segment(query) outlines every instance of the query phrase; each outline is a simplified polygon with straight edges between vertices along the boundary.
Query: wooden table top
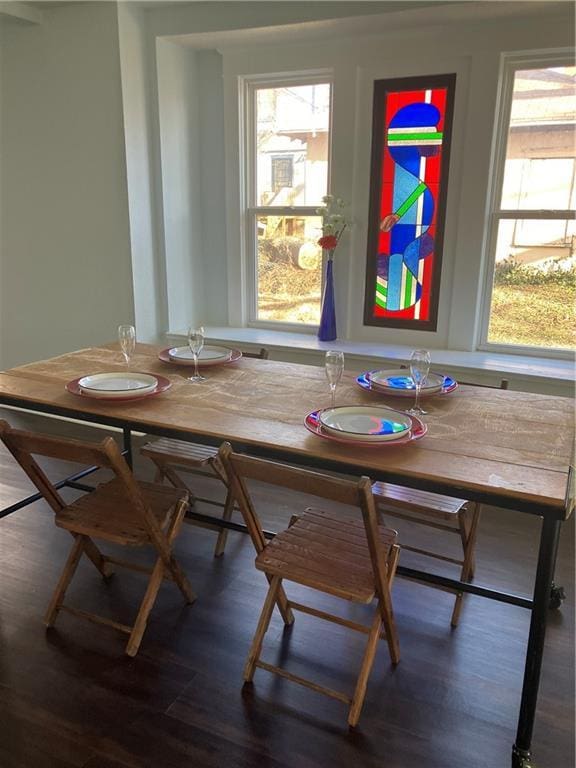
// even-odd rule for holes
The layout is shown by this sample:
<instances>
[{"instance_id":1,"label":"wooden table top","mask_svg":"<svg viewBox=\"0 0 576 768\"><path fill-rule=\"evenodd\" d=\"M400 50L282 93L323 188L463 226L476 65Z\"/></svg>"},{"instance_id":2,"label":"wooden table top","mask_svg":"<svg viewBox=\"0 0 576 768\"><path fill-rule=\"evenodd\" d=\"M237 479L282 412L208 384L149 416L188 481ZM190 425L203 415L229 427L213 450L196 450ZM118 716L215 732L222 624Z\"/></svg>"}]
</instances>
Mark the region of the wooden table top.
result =
<instances>
[{"instance_id":1,"label":"wooden table top","mask_svg":"<svg viewBox=\"0 0 576 768\"><path fill-rule=\"evenodd\" d=\"M139 343L132 362L132 370L161 374L172 381L171 389L160 395L133 403L113 403L71 395L64 389L66 382L90 373L125 369L116 344L90 348L0 372L0 403L50 407L60 413L84 413L93 420L121 420L128 425L143 425L159 435L163 430L233 442L266 451L273 457L282 454L327 467L344 468L348 471L468 498L474 498L506 506L561 518L569 516L573 495L568 490L574 440L574 402L569 398L464 386L450 394L426 399L428 434L421 440L403 446L351 447L314 436L305 429L302 421L308 412L331 404L323 367L242 358L236 363L204 369L205 381L198 386L186 380L192 369L163 363L156 357L161 348ZM402 409L407 402L364 391L355 382L356 374L346 371L337 391L337 404L383 404Z\"/></svg>"}]
</instances>

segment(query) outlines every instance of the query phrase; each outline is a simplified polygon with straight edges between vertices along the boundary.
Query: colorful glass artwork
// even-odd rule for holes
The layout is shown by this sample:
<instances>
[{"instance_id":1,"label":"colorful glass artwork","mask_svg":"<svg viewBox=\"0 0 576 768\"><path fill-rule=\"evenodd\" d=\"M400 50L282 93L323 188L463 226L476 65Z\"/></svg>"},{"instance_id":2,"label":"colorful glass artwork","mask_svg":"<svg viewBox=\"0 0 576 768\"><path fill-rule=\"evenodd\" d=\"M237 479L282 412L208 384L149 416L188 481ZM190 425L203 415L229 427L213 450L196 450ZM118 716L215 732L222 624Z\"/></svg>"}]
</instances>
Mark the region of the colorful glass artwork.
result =
<instances>
[{"instance_id":1,"label":"colorful glass artwork","mask_svg":"<svg viewBox=\"0 0 576 768\"><path fill-rule=\"evenodd\" d=\"M364 324L436 330L450 142L455 82L455 75L375 81L370 214Z\"/></svg>"}]
</instances>

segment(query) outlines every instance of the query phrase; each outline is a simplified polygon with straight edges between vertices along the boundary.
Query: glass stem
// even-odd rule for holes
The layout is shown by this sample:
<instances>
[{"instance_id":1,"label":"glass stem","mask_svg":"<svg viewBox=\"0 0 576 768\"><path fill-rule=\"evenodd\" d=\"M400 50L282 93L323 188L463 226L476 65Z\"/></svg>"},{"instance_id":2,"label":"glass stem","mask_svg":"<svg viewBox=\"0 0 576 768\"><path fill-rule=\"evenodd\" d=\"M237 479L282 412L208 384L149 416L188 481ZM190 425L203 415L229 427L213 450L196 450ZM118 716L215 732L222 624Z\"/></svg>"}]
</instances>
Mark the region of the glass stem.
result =
<instances>
[{"instance_id":1,"label":"glass stem","mask_svg":"<svg viewBox=\"0 0 576 768\"><path fill-rule=\"evenodd\" d=\"M420 386L417 382L416 387L416 396L414 409L417 411L419 410L419 402L420 390Z\"/></svg>"},{"instance_id":2,"label":"glass stem","mask_svg":"<svg viewBox=\"0 0 576 768\"><path fill-rule=\"evenodd\" d=\"M194 374L195 378L198 378L198 354L195 354L194 357L195 372Z\"/></svg>"},{"instance_id":3,"label":"glass stem","mask_svg":"<svg viewBox=\"0 0 576 768\"><path fill-rule=\"evenodd\" d=\"M331 393L332 407L334 408L336 404L335 394L336 392L336 388L335 386L331 386Z\"/></svg>"}]
</instances>

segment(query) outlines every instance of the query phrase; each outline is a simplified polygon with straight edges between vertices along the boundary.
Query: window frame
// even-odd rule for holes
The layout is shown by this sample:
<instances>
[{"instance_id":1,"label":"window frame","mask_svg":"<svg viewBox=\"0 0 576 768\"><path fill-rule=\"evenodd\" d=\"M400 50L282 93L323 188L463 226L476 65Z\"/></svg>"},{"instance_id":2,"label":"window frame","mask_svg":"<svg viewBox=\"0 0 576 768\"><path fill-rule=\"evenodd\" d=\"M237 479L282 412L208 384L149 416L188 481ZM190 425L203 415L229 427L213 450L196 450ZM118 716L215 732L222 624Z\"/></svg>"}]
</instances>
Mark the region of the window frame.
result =
<instances>
[{"instance_id":1,"label":"window frame","mask_svg":"<svg viewBox=\"0 0 576 768\"><path fill-rule=\"evenodd\" d=\"M257 220L259 216L315 216L317 208L322 205L322 201L306 206L257 206L256 95L258 89L321 84L328 84L330 88L327 188L325 195L329 193L331 181L334 86L334 77L332 68L302 72L289 72L278 74L246 76L241 79L241 131L243 135L241 158L242 193L241 198L241 219L244 231L243 244L244 248L246 325L252 327L308 333L317 330L319 324L295 323L258 319ZM321 292L324 288L325 259L323 252L321 265L322 285Z\"/></svg>"},{"instance_id":2,"label":"window frame","mask_svg":"<svg viewBox=\"0 0 576 768\"><path fill-rule=\"evenodd\" d=\"M522 354L527 356L571 359L575 353L571 349L488 342L488 335L493 294L495 261L499 225L502 220L561 220L576 219L576 213L571 209L504 209L500 207L502 197L515 75L517 71L523 70L574 65L573 54L568 48L520 54L501 54L499 85L496 106L496 119L492 150L491 173L486 220L486 236L484 250L484 275L476 346L476 350L507 354Z\"/></svg>"}]
</instances>

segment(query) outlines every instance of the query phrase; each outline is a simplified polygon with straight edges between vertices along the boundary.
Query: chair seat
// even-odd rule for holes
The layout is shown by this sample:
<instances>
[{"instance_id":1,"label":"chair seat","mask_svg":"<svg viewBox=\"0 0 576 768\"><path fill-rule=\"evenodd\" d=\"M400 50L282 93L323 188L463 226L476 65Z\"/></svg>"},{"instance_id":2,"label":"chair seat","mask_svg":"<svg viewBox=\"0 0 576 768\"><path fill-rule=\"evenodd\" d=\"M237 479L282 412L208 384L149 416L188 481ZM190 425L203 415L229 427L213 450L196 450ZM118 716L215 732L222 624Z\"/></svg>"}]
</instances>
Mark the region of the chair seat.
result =
<instances>
[{"instance_id":1,"label":"chair seat","mask_svg":"<svg viewBox=\"0 0 576 768\"><path fill-rule=\"evenodd\" d=\"M140 545L150 542L150 537L145 528L141 517L137 517L129 502L125 488L118 479L99 485L93 492L86 494L56 514L56 525L75 533L126 545ZM165 527L171 510L176 503L188 496L185 491L146 482L137 482L145 500L161 528Z\"/></svg>"},{"instance_id":2,"label":"chair seat","mask_svg":"<svg viewBox=\"0 0 576 768\"><path fill-rule=\"evenodd\" d=\"M377 504L385 503L390 505L391 510L396 509L404 510L429 516L436 516L446 519L450 519L457 515L468 502L464 500L420 490L408 488L384 482L375 482L372 486L372 492Z\"/></svg>"},{"instance_id":3,"label":"chair seat","mask_svg":"<svg viewBox=\"0 0 576 768\"><path fill-rule=\"evenodd\" d=\"M151 458L157 462L164 462L193 468L206 466L218 454L218 449L214 447L167 438L162 438L154 442L146 444L141 450L142 454Z\"/></svg>"},{"instance_id":4,"label":"chair seat","mask_svg":"<svg viewBox=\"0 0 576 768\"><path fill-rule=\"evenodd\" d=\"M363 521L338 520L321 510L307 509L303 515L297 518L293 525L276 536L256 558L256 567L265 572L346 599L362 603L370 603L375 595L374 576ZM390 548L395 542L396 533L381 526L380 539L384 561L388 556Z\"/></svg>"}]
</instances>

